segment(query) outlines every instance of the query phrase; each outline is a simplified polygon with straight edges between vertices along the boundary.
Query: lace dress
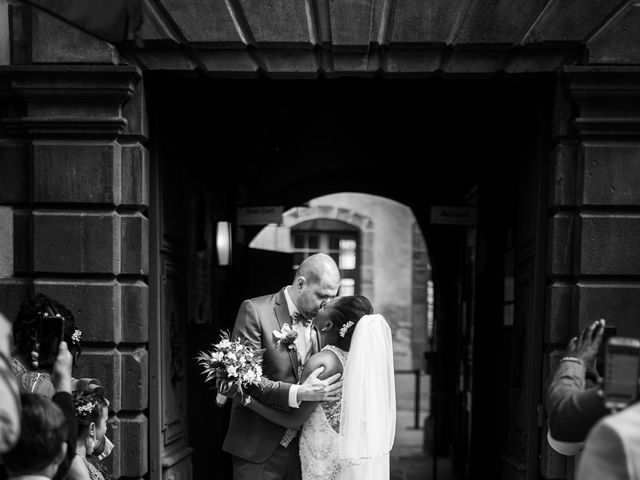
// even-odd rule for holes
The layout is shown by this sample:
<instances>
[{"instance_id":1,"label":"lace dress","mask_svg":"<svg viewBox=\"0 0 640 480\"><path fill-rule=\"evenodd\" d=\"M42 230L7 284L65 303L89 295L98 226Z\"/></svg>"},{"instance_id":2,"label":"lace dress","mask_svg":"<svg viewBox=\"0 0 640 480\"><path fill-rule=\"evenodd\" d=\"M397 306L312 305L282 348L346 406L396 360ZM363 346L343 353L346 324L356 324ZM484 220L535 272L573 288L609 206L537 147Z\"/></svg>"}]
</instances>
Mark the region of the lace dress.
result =
<instances>
[{"instance_id":1,"label":"lace dress","mask_svg":"<svg viewBox=\"0 0 640 480\"><path fill-rule=\"evenodd\" d=\"M303 480L336 480L340 478L340 473L343 468L339 461L338 448L339 442L341 397L334 401L323 402L318 405L302 426L300 441L300 455ZM334 346L328 345L321 350L328 350L336 355L344 367L349 353Z\"/></svg>"}]
</instances>

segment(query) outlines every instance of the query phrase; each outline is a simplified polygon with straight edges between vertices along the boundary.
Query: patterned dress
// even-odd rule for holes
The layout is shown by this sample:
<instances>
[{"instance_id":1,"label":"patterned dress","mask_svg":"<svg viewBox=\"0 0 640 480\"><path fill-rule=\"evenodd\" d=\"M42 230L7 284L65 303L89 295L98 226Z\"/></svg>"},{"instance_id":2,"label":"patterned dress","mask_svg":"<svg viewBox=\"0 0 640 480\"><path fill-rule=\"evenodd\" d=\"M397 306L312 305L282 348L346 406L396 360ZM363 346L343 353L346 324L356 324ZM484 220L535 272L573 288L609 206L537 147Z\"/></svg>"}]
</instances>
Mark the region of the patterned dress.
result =
<instances>
[{"instance_id":1,"label":"patterned dress","mask_svg":"<svg viewBox=\"0 0 640 480\"><path fill-rule=\"evenodd\" d=\"M335 480L340 478L340 473L343 468L339 461L339 442L341 398L336 400L323 402L317 406L302 426L300 441L300 455L303 480ZM330 351L336 355L344 367L349 353L335 346L329 345L321 349Z\"/></svg>"}]
</instances>

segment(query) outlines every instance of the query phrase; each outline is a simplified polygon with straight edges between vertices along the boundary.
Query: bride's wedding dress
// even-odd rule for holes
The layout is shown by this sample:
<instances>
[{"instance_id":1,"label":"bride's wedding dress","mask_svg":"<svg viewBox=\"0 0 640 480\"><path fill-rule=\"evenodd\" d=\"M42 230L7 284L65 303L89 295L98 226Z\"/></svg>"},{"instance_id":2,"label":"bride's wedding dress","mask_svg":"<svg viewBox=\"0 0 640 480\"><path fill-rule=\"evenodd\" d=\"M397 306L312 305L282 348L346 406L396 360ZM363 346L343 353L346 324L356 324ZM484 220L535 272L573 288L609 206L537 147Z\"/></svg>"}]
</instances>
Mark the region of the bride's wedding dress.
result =
<instances>
[{"instance_id":1,"label":"bride's wedding dress","mask_svg":"<svg viewBox=\"0 0 640 480\"><path fill-rule=\"evenodd\" d=\"M389 455L395 435L396 409L391 331L383 316L376 314L363 316L356 325L351 342L350 353L329 344L322 350L329 350L338 357L343 367L343 386L340 400L319 403L303 425L300 438L300 460L303 480L390 480Z\"/></svg>"},{"instance_id":2,"label":"bride's wedding dress","mask_svg":"<svg viewBox=\"0 0 640 480\"><path fill-rule=\"evenodd\" d=\"M340 473L344 470L339 458L339 441L341 398L334 401L327 401L319 403L302 426L300 441L300 455L302 475L302 480L334 480L341 479ZM344 367L349 354L336 346L328 345L321 350L328 350L336 355Z\"/></svg>"}]
</instances>

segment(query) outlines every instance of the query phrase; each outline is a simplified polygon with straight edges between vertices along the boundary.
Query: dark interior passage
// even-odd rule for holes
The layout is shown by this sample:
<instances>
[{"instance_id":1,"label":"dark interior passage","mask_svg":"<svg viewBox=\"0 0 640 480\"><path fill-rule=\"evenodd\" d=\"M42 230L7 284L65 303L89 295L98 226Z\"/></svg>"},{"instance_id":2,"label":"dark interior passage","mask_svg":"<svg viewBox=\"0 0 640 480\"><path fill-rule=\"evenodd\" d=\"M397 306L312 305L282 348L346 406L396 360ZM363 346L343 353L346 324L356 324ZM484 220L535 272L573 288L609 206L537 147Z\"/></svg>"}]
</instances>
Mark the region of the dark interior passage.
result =
<instances>
[{"instance_id":1,"label":"dark interior passage","mask_svg":"<svg viewBox=\"0 0 640 480\"><path fill-rule=\"evenodd\" d=\"M177 276L191 276L189 220L200 193L209 207L204 222L233 221L236 207L263 205L295 206L313 197L336 192L362 192L388 197L411 207L426 238L432 258L436 293L436 339L428 365L435 375L436 418L431 427L439 455L452 454L461 474L500 472L503 453L527 466L534 439L521 434L531 428L539 386L529 374L539 368L540 349L533 349L540 334L532 318L541 305L539 264L546 234L539 217L550 141L551 80L544 77L499 79L406 79L234 80L156 76L147 84L151 123L152 169L156 170L166 228L162 235L176 253ZM220 329L231 328L240 299L281 287L289 272L270 275L270 282L254 270L260 261L248 258L247 244L261 227L245 227L235 232L232 266L212 268L209 301L211 321L203 324L189 323L184 330L187 360L209 343ZM214 407L211 392L203 385L192 361L186 362L188 444L193 447L194 478L204 478L212 461L229 469L229 460L220 450L228 412ZM472 228L431 224L431 205L476 206L479 222ZM512 297L505 296L505 279L517 278ZM510 324L503 313L509 302L516 309Z\"/></svg>"}]
</instances>

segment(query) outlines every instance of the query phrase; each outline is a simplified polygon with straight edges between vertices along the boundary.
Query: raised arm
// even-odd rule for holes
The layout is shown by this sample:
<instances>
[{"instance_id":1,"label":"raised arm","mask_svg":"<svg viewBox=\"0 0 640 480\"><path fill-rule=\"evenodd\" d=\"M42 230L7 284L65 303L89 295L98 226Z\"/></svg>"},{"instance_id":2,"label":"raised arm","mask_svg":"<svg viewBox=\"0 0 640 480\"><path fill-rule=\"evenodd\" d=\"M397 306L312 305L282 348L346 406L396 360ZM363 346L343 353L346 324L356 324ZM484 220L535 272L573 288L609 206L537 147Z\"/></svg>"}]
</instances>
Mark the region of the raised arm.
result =
<instances>
[{"instance_id":1,"label":"raised arm","mask_svg":"<svg viewBox=\"0 0 640 480\"><path fill-rule=\"evenodd\" d=\"M320 403L316 401L303 402L298 409L292 409L285 412L268 406L253 398L247 407L274 423L287 428L299 429L315 408ZM334 354L325 350L316 354L309 358L305 364L302 374L302 381L311 380L315 377L323 380L327 380L330 384L342 374L342 366Z\"/></svg>"}]
</instances>

